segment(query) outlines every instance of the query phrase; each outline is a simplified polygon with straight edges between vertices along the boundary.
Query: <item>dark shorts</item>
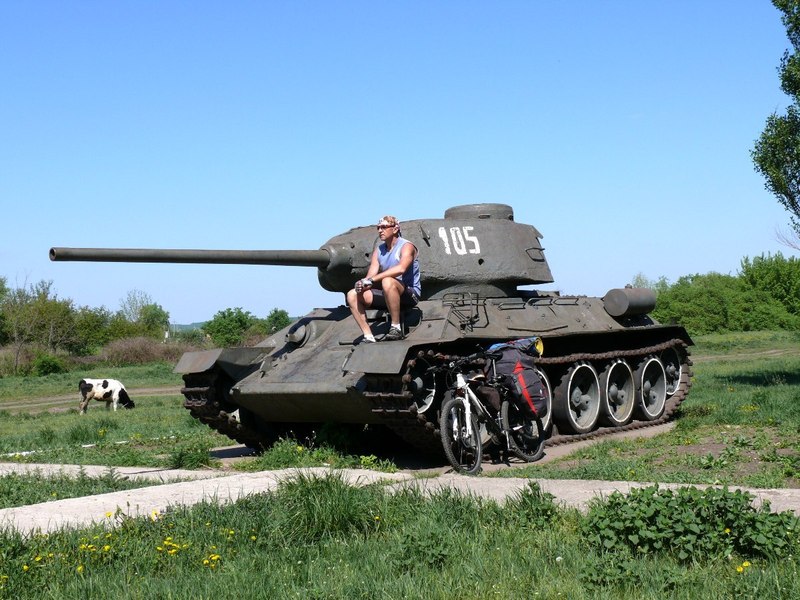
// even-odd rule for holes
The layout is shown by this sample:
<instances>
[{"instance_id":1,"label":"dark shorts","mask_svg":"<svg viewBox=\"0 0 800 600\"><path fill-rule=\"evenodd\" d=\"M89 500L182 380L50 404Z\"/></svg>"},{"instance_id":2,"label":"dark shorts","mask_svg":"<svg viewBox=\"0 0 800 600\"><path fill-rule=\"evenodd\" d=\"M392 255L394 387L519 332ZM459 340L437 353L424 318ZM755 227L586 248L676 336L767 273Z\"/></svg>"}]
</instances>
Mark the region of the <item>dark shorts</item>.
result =
<instances>
[{"instance_id":1,"label":"dark shorts","mask_svg":"<svg viewBox=\"0 0 800 600\"><path fill-rule=\"evenodd\" d=\"M419 300L419 296L409 289L407 287L400 297L401 303L401 307L406 308L416 306ZM372 308L378 308L383 309L387 308L383 292L382 290L372 289L373 300L370 306Z\"/></svg>"}]
</instances>

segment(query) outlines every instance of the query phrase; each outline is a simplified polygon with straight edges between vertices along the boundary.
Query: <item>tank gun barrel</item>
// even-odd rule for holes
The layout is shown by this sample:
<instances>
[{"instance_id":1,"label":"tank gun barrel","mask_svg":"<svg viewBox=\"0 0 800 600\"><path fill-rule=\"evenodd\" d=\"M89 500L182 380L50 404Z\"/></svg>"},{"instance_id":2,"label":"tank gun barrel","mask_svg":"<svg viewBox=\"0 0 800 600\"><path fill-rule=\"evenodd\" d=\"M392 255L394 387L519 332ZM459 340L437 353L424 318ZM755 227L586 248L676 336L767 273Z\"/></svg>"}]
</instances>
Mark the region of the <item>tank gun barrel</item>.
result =
<instances>
[{"instance_id":1,"label":"tank gun barrel","mask_svg":"<svg viewBox=\"0 0 800 600\"><path fill-rule=\"evenodd\" d=\"M316 267L324 270L331 264L331 255L326 249L312 250L219 250L197 249L129 249L52 247L49 252L50 261L126 262L149 263L180 263L225 264L278 265Z\"/></svg>"}]
</instances>

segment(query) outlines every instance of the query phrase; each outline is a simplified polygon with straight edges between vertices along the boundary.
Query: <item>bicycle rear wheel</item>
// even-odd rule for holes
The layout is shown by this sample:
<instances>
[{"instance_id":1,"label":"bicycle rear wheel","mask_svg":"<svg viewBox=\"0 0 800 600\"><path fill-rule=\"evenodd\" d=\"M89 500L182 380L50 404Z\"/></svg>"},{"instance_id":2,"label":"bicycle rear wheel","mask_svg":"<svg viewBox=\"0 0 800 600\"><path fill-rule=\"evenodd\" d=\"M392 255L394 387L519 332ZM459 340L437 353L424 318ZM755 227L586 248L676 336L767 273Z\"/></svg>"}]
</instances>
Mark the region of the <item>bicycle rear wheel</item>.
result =
<instances>
[{"instance_id":1,"label":"bicycle rear wheel","mask_svg":"<svg viewBox=\"0 0 800 600\"><path fill-rule=\"evenodd\" d=\"M471 432L468 434L466 410L461 398L454 398L449 390L445 395L440 418L440 431L444 453L450 463L457 472L468 474L477 474L480 470L482 455L482 447L479 427L475 415L471 413Z\"/></svg>"},{"instance_id":2,"label":"bicycle rear wheel","mask_svg":"<svg viewBox=\"0 0 800 600\"><path fill-rule=\"evenodd\" d=\"M526 416L516 404L505 399L501 406L501 418L504 429L509 432L508 440L509 444L509 449L515 456L527 462L533 462L538 460L543 456L545 444L545 433L542 421L539 417L531 418Z\"/></svg>"}]
</instances>

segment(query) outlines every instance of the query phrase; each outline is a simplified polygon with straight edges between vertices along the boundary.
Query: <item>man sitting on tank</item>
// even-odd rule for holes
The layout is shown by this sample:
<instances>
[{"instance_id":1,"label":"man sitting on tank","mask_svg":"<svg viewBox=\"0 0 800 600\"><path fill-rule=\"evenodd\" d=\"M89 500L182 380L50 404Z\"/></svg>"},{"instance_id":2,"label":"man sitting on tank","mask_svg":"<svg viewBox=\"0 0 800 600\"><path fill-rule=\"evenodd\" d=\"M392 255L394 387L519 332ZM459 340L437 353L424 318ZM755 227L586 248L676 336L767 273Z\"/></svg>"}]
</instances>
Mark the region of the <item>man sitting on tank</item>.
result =
<instances>
[{"instance_id":1,"label":"man sitting on tank","mask_svg":"<svg viewBox=\"0 0 800 600\"><path fill-rule=\"evenodd\" d=\"M373 253L366 277L356 282L354 288L347 293L347 302L356 321L363 333L363 342L372 343L376 341L367 321L366 308L387 308L391 318L391 326L383 341L401 340L404 336L400 322L400 308L415 306L419 301L421 290L417 247L401 236L399 221L393 216L383 216L378 223L377 228L381 243Z\"/></svg>"}]
</instances>

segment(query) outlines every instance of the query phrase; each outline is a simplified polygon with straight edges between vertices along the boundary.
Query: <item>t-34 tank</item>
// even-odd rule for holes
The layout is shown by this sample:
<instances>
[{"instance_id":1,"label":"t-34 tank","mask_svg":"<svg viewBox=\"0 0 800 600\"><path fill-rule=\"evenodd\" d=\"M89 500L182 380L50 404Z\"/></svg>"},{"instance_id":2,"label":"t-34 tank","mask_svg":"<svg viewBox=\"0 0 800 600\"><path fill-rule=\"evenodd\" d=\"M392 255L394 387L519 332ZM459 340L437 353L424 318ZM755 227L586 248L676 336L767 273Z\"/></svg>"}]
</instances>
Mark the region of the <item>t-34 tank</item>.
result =
<instances>
[{"instance_id":1,"label":"t-34 tank","mask_svg":"<svg viewBox=\"0 0 800 600\"><path fill-rule=\"evenodd\" d=\"M613 288L604 297L568 296L518 287L553 282L536 227L515 222L512 207L502 204L472 204L449 208L442 219L422 219L402 223L402 234L419 248L422 288L422 301L402 314L405 340L359 345L361 334L346 305L316 309L255 346L191 352L181 358L174 370L184 376L184 404L194 417L236 441L258 449L266 448L281 435L327 422L386 425L419 449L440 449L436 415L445 389L427 370L432 353L469 354L498 341L534 336L541 337L545 353L536 361L552 400L552 444L666 421L684 399L690 386L689 337L683 327L657 324L648 314L655 307L655 295L649 289ZM320 285L326 290L345 293L365 274L378 239L374 226L361 226L334 237L317 250L283 251L241 251L51 248L50 260L84 261L257 264L317 267ZM387 313L371 309L366 315L377 338L388 330Z\"/></svg>"}]
</instances>

